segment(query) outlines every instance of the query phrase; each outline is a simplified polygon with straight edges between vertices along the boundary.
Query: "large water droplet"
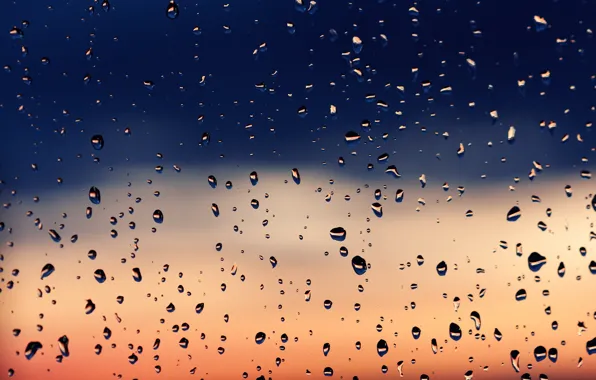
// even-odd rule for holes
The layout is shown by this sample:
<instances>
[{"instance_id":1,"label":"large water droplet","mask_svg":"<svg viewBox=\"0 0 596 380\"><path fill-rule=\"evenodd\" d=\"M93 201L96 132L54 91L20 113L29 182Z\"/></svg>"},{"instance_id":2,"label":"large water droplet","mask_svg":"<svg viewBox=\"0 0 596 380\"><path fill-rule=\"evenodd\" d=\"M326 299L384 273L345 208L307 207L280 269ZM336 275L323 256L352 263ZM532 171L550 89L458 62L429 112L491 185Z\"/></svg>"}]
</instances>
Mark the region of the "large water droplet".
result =
<instances>
[{"instance_id":1,"label":"large water droplet","mask_svg":"<svg viewBox=\"0 0 596 380\"><path fill-rule=\"evenodd\" d=\"M386 341L382 339L380 339L377 344L377 352L380 357L382 357L388 353L388 349L389 349L388 345Z\"/></svg>"},{"instance_id":2,"label":"large water droplet","mask_svg":"<svg viewBox=\"0 0 596 380\"><path fill-rule=\"evenodd\" d=\"M170 1L166 9L166 15L169 19L173 20L177 18L179 14L179 8L177 4L174 0L170 0Z\"/></svg>"},{"instance_id":3,"label":"large water droplet","mask_svg":"<svg viewBox=\"0 0 596 380\"><path fill-rule=\"evenodd\" d=\"M518 206L514 206L508 211L507 216L507 221L512 222L514 222L518 220L521 216L521 211L519 207Z\"/></svg>"},{"instance_id":4,"label":"large water droplet","mask_svg":"<svg viewBox=\"0 0 596 380\"><path fill-rule=\"evenodd\" d=\"M27 344L27 345L24 353L27 360L31 360L34 357L38 350L42 349L43 347L41 343L37 341L32 341Z\"/></svg>"},{"instance_id":5,"label":"large water droplet","mask_svg":"<svg viewBox=\"0 0 596 380\"><path fill-rule=\"evenodd\" d=\"M330 230L330 235L333 240L338 241L344 241L347 235L347 234L346 230L342 227L335 227Z\"/></svg>"},{"instance_id":6,"label":"large water droplet","mask_svg":"<svg viewBox=\"0 0 596 380\"><path fill-rule=\"evenodd\" d=\"M536 346L534 350L534 357L537 362L540 362L546 359L547 355L547 349L543 346Z\"/></svg>"},{"instance_id":7,"label":"large water droplet","mask_svg":"<svg viewBox=\"0 0 596 380\"><path fill-rule=\"evenodd\" d=\"M266 334L263 332L258 332L255 336L255 340L256 344L261 344L265 341L266 337Z\"/></svg>"},{"instance_id":8,"label":"large water droplet","mask_svg":"<svg viewBox=\"0 0 596 380\"><path fill-rule=\"evenodd\" d=\"M256 171L252 171L249 176L252 186L256 186L259 180L258 175Z\"/></svg>"},{"instance_id":9,"label":"large water droplet","mask_svg":"<svg viewBox=\"0 0 596 380\"><path fill-rule=\"evenodd\" d=\"M50 263L49 263L45 265L44 266L41 271L41 279L47 278L49 276L55 271L55 267Z\"/></svg>"},{"instance_id":10,"label":"large water droplet","mask_svg":"<svg viewBox=\"0 0 596 380\"><path fill-rule=\"evenodd\" d=\"M512 350L510 353L510 358L511 364L515 372L520 372L520 365L519 361L520 357L520 352L517 350Z\"/></svg>"},{"instance_id":11,"label":"large water droplet","mask_svg":"<svg viewBox=\"0 0 596 380\"><path fill-rule=\"evenodd\" d=\"M96 150L101 150L104 146L104 139L102 135L94 135L91 139L91 143L92 147Z\"/></svg>"},{"instance_id":12,"label":"large water droplet","mask_svg":"<svg viewBox=\"0 0 596 380\"><path fill-rule=\"evenodd\" d=\"M357 275L362 275L366 273L367 269L367 264L365 260L365 259L360 256L354 256L352 259L352 267L354 271Z\"/></svg>"},{"instance_id":13,"label":"large water droplet","mask_svg":"<svg viewBox=\"0 0 596 380\"><path fill-rule=\"evenodd\" d=\"M132 276L134 281L137 282L141 282L142 280L142 275L140 269L141 268L136 267L132 269Z\"/></svg>"},{"instance_id":14,"label":"large water droplet","mask_svg":"<svg viewBox=\"0 0 596 380\"><path fill-rule=\"evenodd\" d=\"M527 293L525 289L521 289L517 291L515 295L515 299L518 301L522 301L526 299L527 297Z\"/></svg>"},{"instance_id":15,"label":"large water droplet","mask_svg":"<svg viewBox=\"0 0 596 380\"><path fill-rule=\"evenodd\" d=\"M155 222L160 224L163 223L164 219L164 217L162 211L158 209L156 209L153 214L153 219Z\"/></svg>"},{"instance_id":16,"label":"large water droplet","mask_svg":"<svg viewBox=\"0 0 596 380\"><path fill-rule=\"evenodd\" d=\"M533 272L537 272L545 265L547 261L546 257L545 257L541 255L537 252L532 252L528 257L528 263L529 269Z\"/></svg>"},{"instance_id":17,"label":"large water droplet","mask_svg":"<svg viewBox=\"0 0 596 380\"><path fill-rule=\"evenodd\" d=\"M94 273L94 277L99 284L100 282L100 284L105 282L107 277L106 276L105 272L101 269L97 269Z\"/></svg>"},{"instance_id":18,"label":"large water droplet","mask_svg":"<svg viewBox=\"0 0 596 380\"><path fill-rule=\"evenodd\" d=\"M101 196L100 191L97 187L93 186L92 186L89 191L89 199L92 203L97 205L100 204L101 200Z\"/></svg>"},{"instance_id":19,"label":"large water droplet","mask_svg":"<svg viewBox=\"0 0 596 380\"><path fill-rule=\"evenodd\" d=\"M480 314L476 311L472 311L470 315L470 317L473 321L475 325L476 330L480 330L481 326L481 321Z\"/></svg>"},{"instance_id":20,"label":"large water droplet","mask_svg":"<svg viewBox=\"0 0 596 380\"><path fill-rule=\"evenodd\" d=\"M456 341L460 340L462 336L462 332L460 327L459 325L455 323L451 323L449 327L449 334L451 338L455 341Z\"/></svg>"}]
</instances>

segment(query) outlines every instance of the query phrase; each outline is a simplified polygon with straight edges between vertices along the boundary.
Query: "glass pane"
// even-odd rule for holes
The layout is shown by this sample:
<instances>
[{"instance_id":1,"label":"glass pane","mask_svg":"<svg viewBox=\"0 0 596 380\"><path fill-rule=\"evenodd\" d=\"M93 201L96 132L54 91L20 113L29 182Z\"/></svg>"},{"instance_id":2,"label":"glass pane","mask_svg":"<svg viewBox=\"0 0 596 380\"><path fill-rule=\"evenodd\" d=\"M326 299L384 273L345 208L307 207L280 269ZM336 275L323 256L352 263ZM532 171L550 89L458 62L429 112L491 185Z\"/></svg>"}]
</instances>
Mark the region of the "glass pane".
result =
<instances>
[{"instance_id":1,"label":"glass pane","mask_svg":"<svg viewBox=\"0 0 596 380\"><path fill-rule=\"evenodd\" d=\"M593 379L596 372L596 290L594 154L596 3L588 0L466 1L444 0L246 0L242 1L130 0L49 1L5 0L0 15L3 34L0 52L0 243L0 378L65 380L146 379L382 379Z\"/></svg>"}]
</instances>

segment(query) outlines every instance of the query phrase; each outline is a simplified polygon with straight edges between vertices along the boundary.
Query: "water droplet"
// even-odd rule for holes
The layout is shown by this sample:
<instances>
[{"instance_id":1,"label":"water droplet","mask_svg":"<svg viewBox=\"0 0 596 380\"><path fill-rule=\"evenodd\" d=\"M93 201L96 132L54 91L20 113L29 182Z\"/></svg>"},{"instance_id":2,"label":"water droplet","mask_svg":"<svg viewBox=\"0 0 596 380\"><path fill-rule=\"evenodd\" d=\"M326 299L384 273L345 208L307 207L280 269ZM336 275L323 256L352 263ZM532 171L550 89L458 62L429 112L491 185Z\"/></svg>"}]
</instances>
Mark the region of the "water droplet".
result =
<instances>
[{"instance_id":1,"label":"water droplet","mask_svg":"<svg viewBox=\"0 0 596 380\"><path fill-rule=\"evenodd\" d=\"M216 188L217 186L217 179L213 175L209 175L208 178L208 182L209 184L212 188Z\"/></svg>"},{"instance_id":2,"label":"water droplet","mask_svg":"<svg viewBox=\"0 0 596 380\"><path fill-rule=\"evenodd\" d=\"M536 346L534 350L534 357L537 362L540 362L546 359L547 355L547 349L543 346Z\"/></svg>"},{"instance_id":3,"label":"water droplet","mask_svg":"<svg viewBox=\"0 0 596 380\"><path fill-rule=\"evenodd\" d=\"M431 347L433 354L437 354L438 350L437 340L434 338L432 338L431 341Z\"/></svg>"},{"instance_id":4,"label":"water droplet","mask_svg":"<svg viewBox=\"0 0 596 380\"><path fill-rule=\"evenodd\" d=\"M379 218L383 216L383 211L382 206L380 203L376 202L371 205L371 208L375 216L379 217Z\"/></svg>"},{"instance_id":5,"label":"water droplet","mask_svg":"<svg viewBox=\"0 0 596 380\"><path fill-rule=\"evenodd\" d=\"M138 356L133 353L129 356L128 355L128 360L131 365L134 365L138 360Z\"/></svg>"},{"instance_id":6,"label":"water droplet","mask_svg":"<svg viewBox=\"0 0 596 380\"><path fill-rule=\"evenodd\" d=\"M211 207L213 214L216 217L218 217L220 213L219 208L217 204L213 203Z\"/></svg>"},{"instance_id":7,"label":"water droplet","mask_svg":"<svg viewBox=\"0 0 596 380\"><path fill-rule=\"evenodd\" d=\"M335 227L330 230L330 235L333 240L338 241L344 241L347 235L347 234L346 230L342 227Z\"/></svg>"},{"instance_id":8,"label":"water droplet","mask_svg":"<svg viewBox=\"0 0 596 380\"><path fill-rule=\"evenodd\" d=\"M591 355L596 354L596 337L586 342L586 349L588 354Z\"/></svg>"},{"instance_id":9,"label":"water droplet","mask_svg":"<svg viewBox=\"0 0 596 380\"><path fill-rule=\"evenodd\" d=\"M519 361L520 357L520 352L516 350L512 350L510 353L510 359L512 366L515 371L516 372L520 372L520 365Z\"/></svg>"},{"instance_id":10,"label":"water droplet","mask_svg":"<svg viewBox=\"0 0 596 380\"><path fill-rule=\"evenodd\" d=\"M166 9L166 15L169 19L173 20L177 18L179 14L179 8L175 1L174 0L170 0L170 1Z\"/></svg>"},{"instance_id":11,"label":"water droplet","mask_svg":"<svg viewBox=\"0 0 596 380\"><path fill-rule=\"evenodd\" d=\"M92 314L96 307L94 303L93 303L91 299L86 300L85 311L86 314Z\"/></svg>"},{"instance_id":12,"label":"water droplet","mask_svg":"<svg viewBox=\"0 0 596 380\"><path fill-rule=\"evenodd\" d=\"M107 278L105 272L101 269L97 269L94 273L94 277L99 284L100 282L100 284L105 282Z\"/></svg>"},{"instance_id":13,"label":"water droplet","mask_svg":"<svg viewBox=\"0 0 596 380\"><path fill-rule=\"evenodd\" d=\"M445 276L447 273L447 264L443 261L442 261L438 264L437 265L436 270L439 276Z\"/></svg>"},{"instance_id":14,"label":"water droplet","mask_svg":"<svg viewBox=\"0 0 596 380\"><path fill-rule=\"evenodd\" d=\"M518 301L522 301L526 299L527 298L527 294L525 289L521 289L517 291L515 295L515 299Z\"/></svg>"},{"instance_id":15,"label":"water droplet","mask_svg":"<svg viewBox=\"0 0 596 380\"><path fill-rule=\"evenodd\" d=\"M415 326L414 325L411 332L414 339L419 339L421 334L421 329L419 327Z\"/></svg>"},{"instance_id":16,"label":"water droplet","mask_svg":"<svg viewBox=\"0 0 596 380\"><path fill-rule=\"evenodd\" d=\"M365 259L360 256L354 256L352 259L352 267L354 271L357 275L362 275L366 273L367 269L367 264L365 260Z\"/></svg>"},{"instance_id":17,"label":"water droplet","mask_svg":"<svg viewBox=\"0 0 596 380\"><path fill-rule=\"evenodd\" d=\"M293 168L291 172L293 181L298 185L300 184L301 180L300 174L297 168Z\"/></svg>"},{"instance_id":18,"label":"water droplet","mask_svg":"<svg viewBox=\"0 0 596 380\"><path fill-rule=\"evenodd\" d=\"M204 303L198 303L195 308L195 312L198 314L200 314L204 309Z\"/></svg>"},{"instance_id":19,"label":"water droplet","mask_svg":"<svg viewBox=\"0 0 596 380\"><path fill-rule=\"evenodd\" d=\"M49 235L54 242L59 243L61 240L61 236L55 230L51 229L48 232Z\"/></svg>"},{"instance_id":20,"label":"water droplet","mask_svg":"<svg viewBox=\"0 0 596 380\"><path fill-rule=\"evenodd\" d=\"M255 340L256 344L261 344L265 341L266 337L266 334L263 332L258 332L255 336Z\"/></svg>"},{"instance_id":21,"label":"water droplet","mask_svg":"<svg viewBox=\"0 0 596 380\"><path fill-rule=\"evenodd\" d=\"M100 204L101 200L101 195L99 189L96 187L94 186L90 188L89 193L89 199L91 202L92 203L97 205Z\"/></svg>"},{"instance_id":22,"label":"water droplet","mask_svg":"<svg viewBox=\"0 0 596 380\"><path fill-rule=\"evenodd\" d=\"M140 269L141 268L136 267L132 269L132 276L134 281L137 282L141 282L142 280L142 275Z\"/></svg>"},{"instance_id":23,"label":"water droplet","mask_svg":"<svg viewBox=\"0 0 596 380\"><path fill-rule=\"evenodd\" d=\"M508 211L507 216L507 221L512 222L514 222L518 220L521 216L521 211L519 207L518 206L514 206Z\"/></svg>"},{"instance_id":24,"label":"water droplet","mask_svg":"<svg viewBox=\"0 0 596 380\"><path fill-rule=\"evenodd\" d=\"M497 341L500 341L502 338L502 334L497 327L496 329L495 327L494 332L494 336Z\"/></svg>"},{"instance_id":25,"label":"water droplet","mask_svg":"<svg viewBox=\"0 0 596 380\"><path fill-rule=\"evenodd\" d=\"M27 344L27 345L25 349L25 353L24 353L27 360L31 360L34 357L38 350L42 349L43 347L41 343L37 341L32 341Z\"/></svg>"},{"instance_id":26,"label":"water droplet","mask_svg":"<svg viewBox=\"0 0 596 380\"><path fill-rule=\"evenodd\" d=\"M380 339L377 344L377 352L380 357L382 357L388 353L388 349L389 349L388 345L386 341L382 339Z\"/></svg>"},{"instance_id":27,"label":"water droplet","mask_svg":"<svg viewBox=\"0 0 596 380\"><path fill-rule=\"evenodd\" d=\"M252 171L249 176L252 186L256 186L258 182L258 175L256 171Z\"/></svg>"},{"instance_id":28,"label":"water droplet","mask_svg":"<svg viewBox=\"0 0 596 380\"><path fill-rule=\"evenodd\" d=\"M156 209L153 214L153 218L154 222L159 224L163 223L164 219L164 217L162 211L158 209Z\"/></svg>"},{"instance_id":29,"label":"water droplet","mask_svg":"<svg viewBox=\"0 0 596 380\"><path fill-rule=\"evenodd\" d=\"M91 143L92 147L96 150L100 150L103 149L104 145L104 139L102 135L94 135L91 139Z\"/></svg>"},{"instance_id":30,"label":"water droplet","mask_svg":"<svg viewBox=\"0 0 596 380\"><path fill-rule=\"evenodd\" d=\"M45 265L44 266L41 271L41 278L43 281L43 279L48 277L55 271L55 267L50 263L49 263Z\"/></svg>"},{"instance_id":31,"label":"water droplet","mask_svg":"<svg viewBox=\"0 0 596 380\"><path fill-rule=\"evenodd\" d=\"M547 262L547 258L541 255L537 252L532 252L528 257L528 263L529 269L533 272L538 272Z\"/></svg>"},{"instance_id":32,"label":"water droplet","mask_svg":"<svg viewBox=\"0 0 596 380\"><path fill-rule=\"evenodd\" d=\"M470 317L473 321L475 325L476 330L480 330L481 326L481 321L480 314L476 311L472 311L470 315Z\"/></svg>"},{"instance_id":33,"label":"water droplet","mask_svg":"<svg viewBox=\"0 0 596 380\"><path fill-rule=\"evenodd\" d=\"M456 341L460 340L462 336L462 332L460 326L455 323L451 323L449 327L449 334L451 338L455 341Z\"/></svg>"},{"instance_id":34,"label":"water droplet","mask_svg":"<svg viewBox=\"0 0 596 380\"><path fill-rule=\"evenodd\" d=\"M558 350L555 348L550 348L548 351L548 356L549 360L553 363L556 363L558 359Z\"/></svg>"}]
</instances>

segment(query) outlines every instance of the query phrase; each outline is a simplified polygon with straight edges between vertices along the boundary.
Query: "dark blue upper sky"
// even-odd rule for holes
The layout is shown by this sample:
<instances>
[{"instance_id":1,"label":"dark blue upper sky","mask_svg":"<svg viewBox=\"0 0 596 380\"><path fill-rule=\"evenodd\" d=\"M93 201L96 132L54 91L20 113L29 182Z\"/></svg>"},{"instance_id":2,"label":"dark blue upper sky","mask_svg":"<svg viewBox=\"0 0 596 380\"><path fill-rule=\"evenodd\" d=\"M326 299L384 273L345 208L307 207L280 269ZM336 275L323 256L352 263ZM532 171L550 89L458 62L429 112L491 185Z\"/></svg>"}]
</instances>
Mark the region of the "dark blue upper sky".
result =
<instances>
[{"instance_id":1,"label":"dark blue upper sky","mask_svg":"<svg viewBox=\"0 0 596 380\"><path fill-rule=\"evenodd\" d=\"M581 157L589 157L594 138L586 124L594 119L595 53L596 3L582 0L482 1L338 1L320 1L315 12L300 12L293 0L229 1L178 2L180 15L173 20L166 17L167 0L128 1L112 0L106 12L101 2L17 0L3 5L1 14L0 64L8 66L0 74L0 179L15 186L13 177L20 176L20 185L55 186L57 176L74 182L98 170L124 170L129 162L153 168L157 151L165 154L166 166L217 163L248 168L275 165L291 167L325 163L336 168L339 155L346 159L346 172L380 176L387 165L394 164L403 176L416 178L422 173L462 179L526 177L534 161L552 165L553 170L580 172ZM363 135L358 146L347 146L343 137L350 129ZM89 139L98 133L104 136L105 148L94 152ZM356 54L351 43L355 35L363 41L362 53ZM514 144L505 143L510 125L517 130ZM539 32L533 16L544 17L548 26ZM14 25L23 31L23 37L15 40L10 32ZM552 131L538 126L541 120L558 124ZM203 133L210 133L210 145L198 146ZM377 163L376 158L386 151L390 156L387 163ZM460 142L467 146L463 158L456 155ZM500 118L494 123L488 113L497 109ZM336 118L329 117L330 104L337 106ZM363 119L371 121L370 131L360 127ZM309 111L304 118L297 114L302 105ZM527 81L523 92L517 87L519 79ZM387 110L379 109L377 99L387 103ZM102 158L100 164L93 164L92 153ZM375 164L374 172L367 174L367 163ZM540 77L545 71L551 72L549 82ZM373 103L364 100L369 93L376 95ZM265 42L267 51L252 52ZM449 95L440 92L447 85L453 89ZM290 34L287 22L294 23L295 33ZM35 174L29 166L35 162L40 168ZM353 72L354 68L362 70L361 81ZM472 70L466 60L473 59L477 69ZM265 84L266 91L258 91L256 84ZM26 84L22 76L30 76L31 84ZM436 135L449 132L448 140ZM153 81L152 90L142 82ZM566 133L570 141L560 143ZM585 142L577 143L578 132ZM196 25L202 33L192 33ZM381 33L389 42L382 44ZM425 92L425 81L432 83ZM420 14L408 10L414 6Z\"/></svg>"}]
</instances>

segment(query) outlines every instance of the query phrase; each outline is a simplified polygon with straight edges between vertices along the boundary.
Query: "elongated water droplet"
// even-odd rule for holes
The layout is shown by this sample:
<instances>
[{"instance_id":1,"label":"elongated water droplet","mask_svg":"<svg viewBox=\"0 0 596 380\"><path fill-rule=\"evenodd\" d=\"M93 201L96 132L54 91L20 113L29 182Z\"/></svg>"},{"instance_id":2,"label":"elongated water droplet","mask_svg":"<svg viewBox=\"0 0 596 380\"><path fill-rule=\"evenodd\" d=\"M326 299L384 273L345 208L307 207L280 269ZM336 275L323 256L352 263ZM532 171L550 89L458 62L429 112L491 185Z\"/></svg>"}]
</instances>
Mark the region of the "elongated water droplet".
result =
<instances>
[{"instance_id":1,"label":"elongated water droplet","mask_svg":"<svg viewBox=\"0 0 596 380\"><path fill-rule=\"evenodd\" d=\"M54 242L58 243L61 241L61 237L58 233L58 232L52 229L51 228L48 232L49 235Z\"/></svg>"},{"instance_id":2,"label":"elongated water droplet","mask_svg":"<svg viewBox=\"0 0 596 380\"><path fill-rule=\"evenodd\" d=\"M134 281L137 282L141 282L142 280L142 275L140 269L141 268L136 267L132 269L132 276Z\"/></svg>"},{"instance_id":3,"label":"elongated water droplet","mask_svg":"<svg viewBox=\"0 0 596 380\"><path fill-rule=\"evenodd\" d=\"M65 335L64 335L58 339L58 343L59 349L61 353L64 357L68 357L70 353L69 350L69 338Z\"/></svg>"},{"instance_id":4,"label":"elongated water droplet","mask_svg":"<svg viewBox=\"0 0 596 380\"><path fill-rule=\"evenodd\" d=\"M456 341L460 340L462 336L462 332L460 327L459 325L455 323L451 323L449 327L449 334L451 338L455 341Z\"/></svg>"},{"instance_id":5,"label":"elongated water droplet","mask_svg":"<svg viewBox=\"0 0 596 380\"><path fill-rule=\"evenodd\" d=\"M520 357L520 352L517 350L512 350L510 353L510 358L511 364L515 372L520 372L520 365L519 361Z\"/></svg>"},{"instance_id":6,"label":"elongated water droplet","mask_svg":"<svg viewBox=\"0 0 596 380\"><path fill-rule=\"evenodd\" d=\"M55 271L55 267L50 263L49 263L45 265L44 266L41 271L41 279L47 278L48 277Z\"/></svg>"},{"instance_id":7,"label":"elongated water droplet","mask_svg":"<svg viewBox=\"0 0 596 380\"><path fill-rule=\"evenodd\" d=\"M252 171L249 176L252 186L256 186L259 180L258 175L256 171Z\"/></svg>"},{"instance_id":8,"label":"elongated water droplet","mask_svg":"<svg viewBox=\"0 0 596 380\"><path fill-rule=\"evenodd\" d=\"M92 203L97 205L100 204L101 200L101 196L100 191L97 187L93 186L92 186L89 191L89 199L91 202Z\"/></svg>"},{"instance_id":9,"label":"elongated water droplet","mask_svg":"<svg viewBox=\"0 0 596 380\"><path fill-rule=\"evenodd\" d=\"M166 9L166 15L169 19L173 20L177 18L179 14L179 8L175 1L174 0L170 0L170 1Z\"/></svg>"},{"instance_id":10,"label":"elongated water droplet","mask_svg":"<svg viewBox=\"0 0 596 380\"><path fill-rule=\"evenodd\" d=\"M476 311L472 311L470 315L470 317L474 322L476 330L480 330L481 326L481 321L480 314Z\"/></svg>"},{"instance_id":11,"label":"elongated water droplet","mask_svg":"<svg viewBox=\"0 0 596 380\"><path fill-rule=\"evenodd\" d=\"M105 272L101 269L97 269L94 273L94 277L99 284L100 282L100 284L105 282L107 277L106 276Z\"/></svg>"},{"instance_id":12,"label":"elongated water droplet","mask_svg":"<svg viewBox=\"0 0 596 380\"><path fill-rule=\"evenodd\" d=\"M382 357L388 353L388 349L389 349L388 345L386 341L382 339L380 339L377 344L377 352L380 357Z\"/></svg>"},{"instance_id":13,"label":"elongated water droplet","mask_svg":"<svg viewBox=\"0 0 596 380\"><path fill-rule=\"evenodd\" d=\"M518 206L514 206L508 211L507 216L507 221L512 222L514 222L518 220L521 216L521 211L519 207Z\"/></svg>"},{"instance_id":14,"label":"elongated water droplet","mask_svg":"<svg viewBox=\"0 0 596 380\"><path fill-rule=\"evenodd\" d=\"M298 185L301 183L301 179L299 171L297 168L293 168L291 172L293 181Z\"/></svg>"},{"instance_id":15,"label":"elongated water droplet","mask_svg":"<svg viewBox=\"0 0 596 380\"><path fill-rule=\"evenodd\" d=\"M217 204L213 203L211 207L213 214L216 217L218 217L220 213L219 208L219 206Z\"/></svg>"}]
</instances>

